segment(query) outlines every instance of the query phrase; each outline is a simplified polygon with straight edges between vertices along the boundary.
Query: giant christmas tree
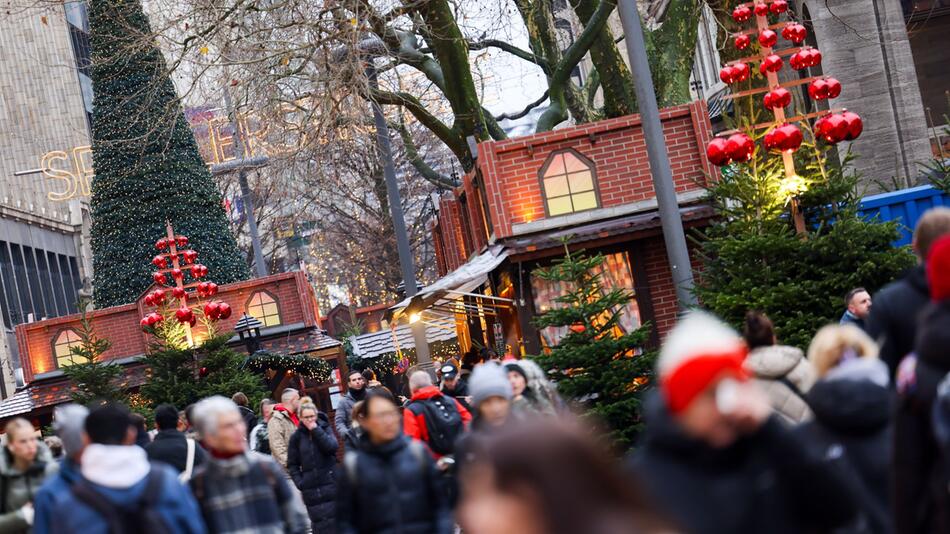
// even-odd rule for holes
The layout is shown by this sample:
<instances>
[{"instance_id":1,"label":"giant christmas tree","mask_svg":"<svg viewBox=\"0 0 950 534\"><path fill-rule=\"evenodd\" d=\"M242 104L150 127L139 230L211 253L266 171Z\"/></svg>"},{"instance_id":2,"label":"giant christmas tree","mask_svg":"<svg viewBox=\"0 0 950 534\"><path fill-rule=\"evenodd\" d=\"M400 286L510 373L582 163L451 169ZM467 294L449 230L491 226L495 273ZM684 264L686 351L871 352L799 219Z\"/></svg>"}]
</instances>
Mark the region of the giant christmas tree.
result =
<instances>
[{"instance_id":1,"label":"giant christmas tree","mask_svg":"<svg viewBox=\"0 0 950 534\"><path fill-rule=\"evenodd\" d=\"M220 195L210 174L200 156L196 142L187 124L163 57L151 38L150 26L138 0L97 0L90 3L90 25L92 56L91 71L95 98L92 123L95 176L92 183L92 242L95 277L94 298L97 307L107 307L131 302L149 285L154 236L164 234L167 219L204 251L203 261L221 284L246 279L249 272L228 226Z\"/></svg>"}]
</instances>

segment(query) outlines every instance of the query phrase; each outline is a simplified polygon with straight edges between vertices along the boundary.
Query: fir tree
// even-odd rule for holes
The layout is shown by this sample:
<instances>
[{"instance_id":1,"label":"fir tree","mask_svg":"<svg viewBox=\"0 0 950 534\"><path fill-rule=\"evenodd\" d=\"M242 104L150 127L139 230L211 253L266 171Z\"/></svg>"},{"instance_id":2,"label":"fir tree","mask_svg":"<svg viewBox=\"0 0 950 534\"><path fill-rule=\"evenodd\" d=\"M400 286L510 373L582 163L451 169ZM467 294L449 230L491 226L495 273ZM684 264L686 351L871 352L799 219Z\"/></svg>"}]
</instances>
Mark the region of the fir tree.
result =
<instances>
[{"instance_id":1,"label":"fir tree","mask_svg":"<svg viewBox=\"0 0 950 534\"><path fill-rule=\"evenodd\" d=\"M124 385L119 382L124 374L122 366L112 361L103 361L102 356L111 346L111 342L107 339L98 336L86 311L86 302L80 302L81 316L77 333L80 339L79 344L71 347L71 364L63 367L63 374L71 380L76 389L69 395L74 402L85 405L97 400L127 402L128 398Z\"/></svg>"},{"instance_id":2,"label":"fir tree","mask_svg":"<svg viewBox=\"0 0 950 534\"><path fill-rule=\"evenodd\" d=\"M97 306L106 307L131 302L148 287L155 236L164 236L166 219L170 220L178 232L189 237L191 244L202 251L202 262L215 274L217 283L227 283L248 278L249 270L228 227L220 193L200 156L195 139L188 126L162 56L152 40L150 26L138 0L98 0L91 2L89 15L92 56L91 75L95 97L92 124L95 176L92 183L92 243L95 278L94 295Z\"/></svg>"},{"instance_id":3,"label":"fir tree","mask_svg":"<svg viewBox=\"0 0 950 534\"><path fill-rule=\"evenodd\" d=\"M602 255L590 257L583 254L572 254L565 244L566 256L549 268L535 270L533 275L548 281L564 283L567 293L555 299L557 304L550 310L536 317L533 322L538 328L553 327L568 327L568 334L545 354L532 357L555 380L560 393L584 407L586 414L608 424L618 447L629 447L641 427L640 404L642 390L652 372L653 355L642 351L651 327L644 325L632 333L624 333L617 324L625 304L635 297L630 292L619 289L608 290L604 287L601 274L595 270L605 262Z\"/></svg>"}]
</instances>

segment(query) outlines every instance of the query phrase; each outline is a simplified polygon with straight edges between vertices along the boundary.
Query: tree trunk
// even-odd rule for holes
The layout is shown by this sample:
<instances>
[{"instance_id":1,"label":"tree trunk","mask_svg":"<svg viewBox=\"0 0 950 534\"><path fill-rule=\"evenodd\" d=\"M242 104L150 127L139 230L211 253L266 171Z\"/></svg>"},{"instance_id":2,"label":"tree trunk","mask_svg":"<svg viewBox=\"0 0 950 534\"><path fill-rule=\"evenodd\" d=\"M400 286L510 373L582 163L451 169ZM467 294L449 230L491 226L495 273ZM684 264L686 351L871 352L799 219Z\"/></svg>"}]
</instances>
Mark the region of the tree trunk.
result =
<instances>
[{"instance_id":1,"label":"tree trunk","mask_svg":"<svg viewBox=\"0 0 950 534\"><path fill-rule=\"evenodd\" d=\"M636 96L631 74L617 46L614 36L608 27L605 27L591 46L590 50L591 60L599 75L600 85L603 89L604 105L603 114L608 118L621 116L637 112ZM595 0L571 0L571 5L582 24L586 26L593 14L597 4ZM598 90L595 85L593 91Z\"/></svg>"}]
</instances>

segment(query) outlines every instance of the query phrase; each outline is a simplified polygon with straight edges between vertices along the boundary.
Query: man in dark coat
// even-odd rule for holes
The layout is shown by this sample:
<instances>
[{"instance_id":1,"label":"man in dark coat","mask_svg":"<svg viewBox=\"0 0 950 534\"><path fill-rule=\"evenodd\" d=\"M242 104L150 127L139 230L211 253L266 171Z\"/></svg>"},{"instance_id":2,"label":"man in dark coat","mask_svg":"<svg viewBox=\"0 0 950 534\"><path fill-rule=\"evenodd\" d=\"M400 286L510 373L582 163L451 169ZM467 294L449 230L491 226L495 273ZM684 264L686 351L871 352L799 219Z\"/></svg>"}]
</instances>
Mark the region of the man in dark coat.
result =
<instances>
[{"instance_id":1,"label":"man in dark coat","mask_svg":"<svg viewBox=\"0 0 950 534\"><path fill-rule=\"evenodd\" d=\"M173 406L166 403L157 407L155 411L155 421L158 432L153 441L145 447L149 461L162 462L173 467L180 473L184 472L187 468L188 448L188 438L181 432L177 428L179 421L178 410ZM194 454L192 468L202 464L206 459L207 453L198 443L193 440Z\"/></svg>"},{"instance_id":2,"label":"man in dark coat","mask_svg":"<svg viewBox=\"0 0 950 534\"><path fill-rule=\"evenodd\" d=\"M913 247L920 264L906 274L903 278L884 287L874 296L872 308L867 320L866 331L881 347L880 358L888 365L892 378L902 358L913 351L916 337L919 315L929 301L928 285L925 272L925 262L932 244L941 236L950 232L950 207L937 207L928 210L918 222L914 232Z\"/></svg>"},{"instance_id":3,"label":"man in dark coat","mask_svg":"<svg viewBox=\"0 0 950 534\"><path fill-rule=\"evenodd\" d=\"M634 457L633 466L645 490L661 510L692 534L761 533L779 534L829 530L847 523L856 512L849 495L846 481L828 459L835 455L814 448L791 433L773 413L767 396L749 381L742 364L748 349L732 329L703 312L691 312L669 333L658 360L659 394L648 401L645 438Z\"/></svg>"},{"instance_id":4,"label":"man in dark coat","mask_svg":"<svg viewBox=\"0 0 950 534\"><path fill-rule=\"evenodd\" d=\"M348 388L347 392L339 401L335 409L335 428L338 436L345 436L351 427L351 413L353 408L356 403L364 398L366 393L366 381L361 372L354 370L350 370L347 377L347 384Z\"/></svg>"},{"instance_id":5,"label":"man in dark coat","mask_svg":"<svg viewBox=\"0 0 950 534\"><path fill-rule=\"evenodd\" d=\"M446 363L441 368L442 381L441 386L442 393L455 399L467 410L471 413L472 409L469 400L469 393L467 384L460 377L458 368L452 363Z\"/></svg>"},{"instance_id":6,"label":"man in dark coat","mask_svg":"<svg viewBox=\"0 0 950 534\"><path fill-rule=\"evenodd\" d=\"M335 516L337 492L336 473L336 455L339 444L327 417L324 413L320 413L314 404L302 404L299 409L300 426L290 439L288 453L288 471L295 485L301 492L311 521L313 532L323 534L336 532Z\"/></svg>"}]
</instances>

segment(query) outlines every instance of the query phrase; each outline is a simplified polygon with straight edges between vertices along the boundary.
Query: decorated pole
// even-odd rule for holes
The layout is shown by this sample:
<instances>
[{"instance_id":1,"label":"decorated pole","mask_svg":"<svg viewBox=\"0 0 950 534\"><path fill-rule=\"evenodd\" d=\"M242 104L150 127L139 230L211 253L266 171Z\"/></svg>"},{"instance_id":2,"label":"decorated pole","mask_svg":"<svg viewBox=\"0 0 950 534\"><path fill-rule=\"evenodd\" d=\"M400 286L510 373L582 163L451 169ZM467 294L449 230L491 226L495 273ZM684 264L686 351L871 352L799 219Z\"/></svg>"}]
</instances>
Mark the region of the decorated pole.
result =
<instances>
[{"instance_id":1,"label":"decorated pole","mask_svg":"<svg viewBox=\"0 0 950 534\"><path fill-rule=\"evenodd\" d=\"M792 96L788 88L808 84L809 97L816 101L836 97L841 93L841 84L836 79L824 76L812 77L780 83L778 75L786 63L783 58L788 57L789 66L798 71L819 65L822 58L820 51L808 46L778 50L774 50L780 35L775 31L780 29L782 38L796 45L802 44L807 36L807 28L793 21L770 24L768 16L780 16L788 11L788 2L784 0L757 0L739 4L732 12L733 19L741 25L755 18L755 27L735 34L733 42L736 49L743 50L754 46L752 36L757 36L758 53L729 63L720 70L720 80L731 85L748 80L752 75L750 62L759 61L759 73L766 79L765 87L736 92L728 97L732 99L763 94L763 106L773 112L774 121L748 126L750 130L769 128L763 139L764 149L781 153L785 177L784 188L790 192L789 204L796 232L802 235L806 235L806 224L798 200L802 181L796 170L793 155L801 146L803 135L796 123L817 118L812 131L815 141L822 140L832 144L857 138L863 129L863 123L857 114L841 109L835 109L790 117L786 116L786 108L792 104ZM707 147L707 157L714 165L723 166L733 163L746 163L752 159L757 146L748 133L732 131L712 140Z\"/></svg>"}]
</instances>

